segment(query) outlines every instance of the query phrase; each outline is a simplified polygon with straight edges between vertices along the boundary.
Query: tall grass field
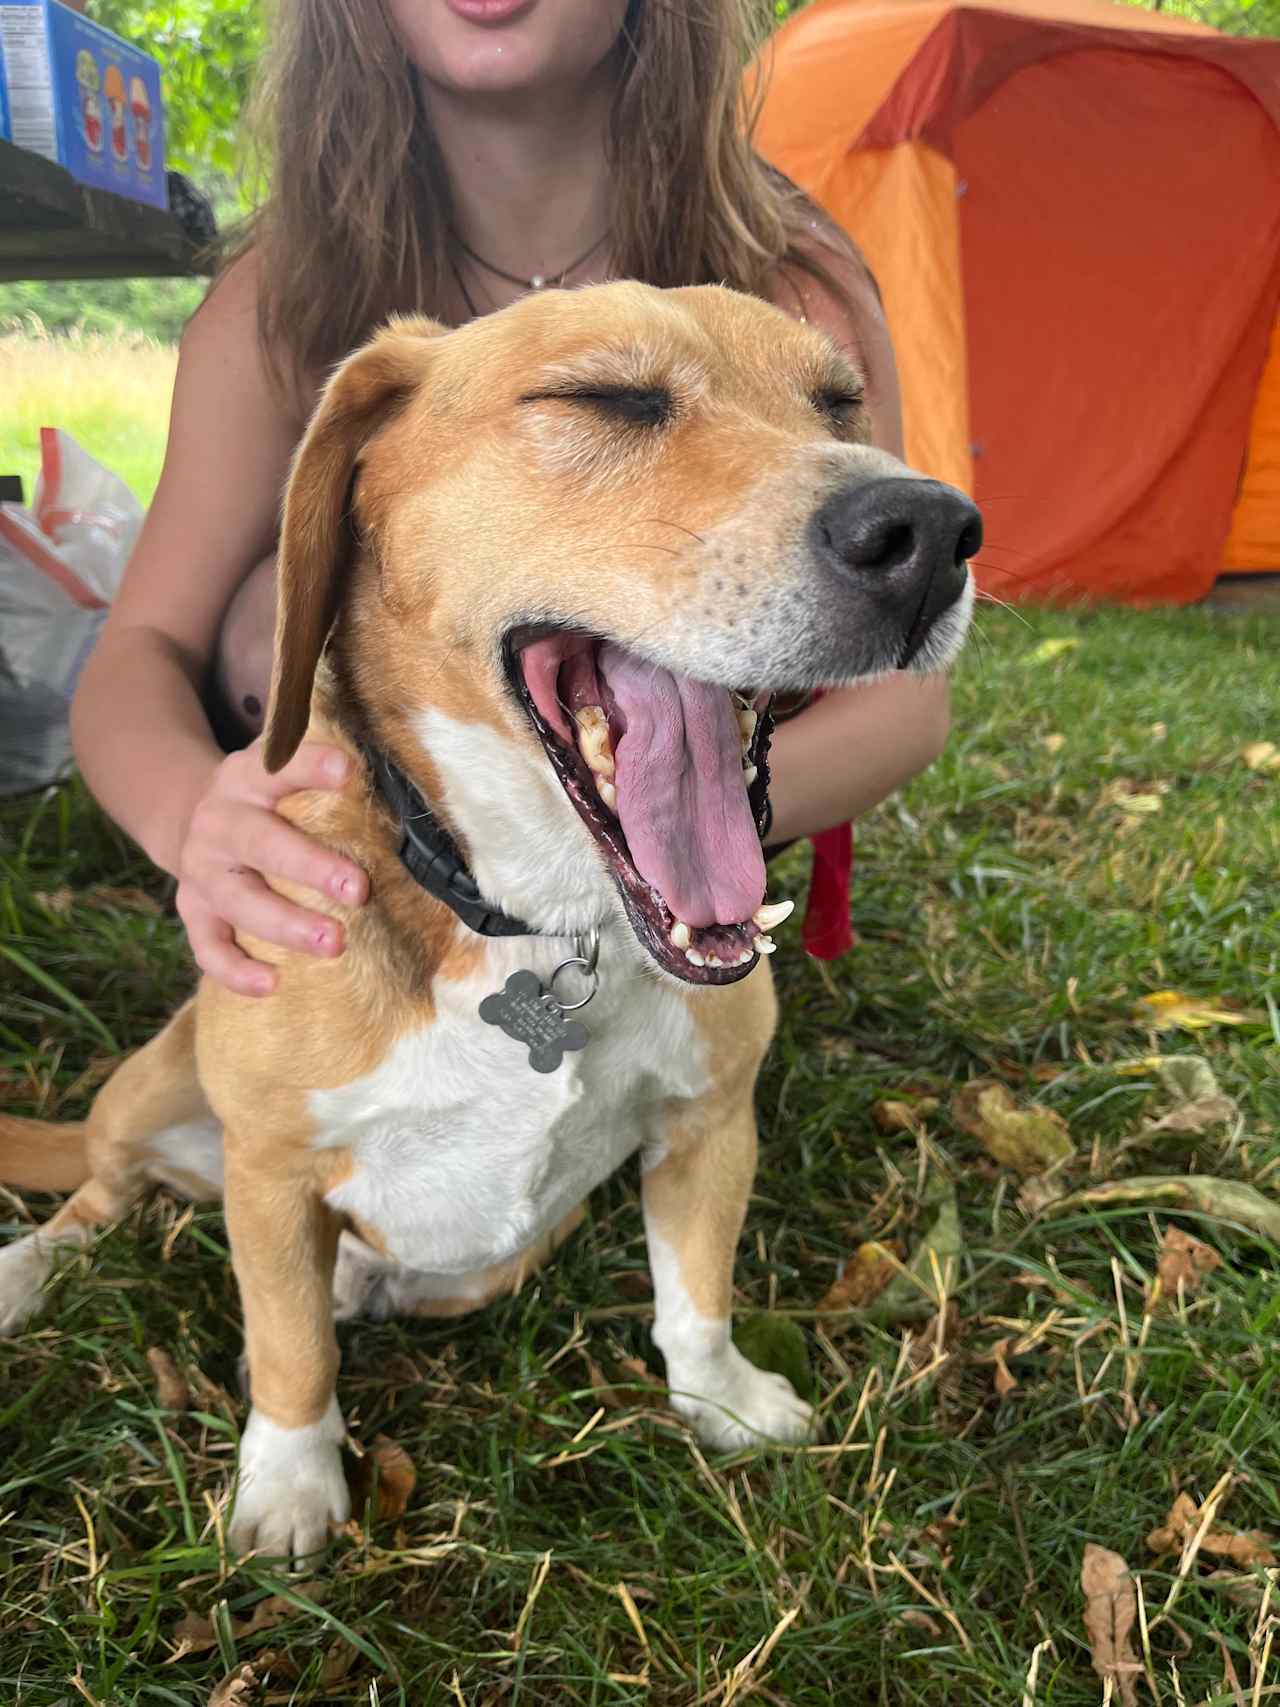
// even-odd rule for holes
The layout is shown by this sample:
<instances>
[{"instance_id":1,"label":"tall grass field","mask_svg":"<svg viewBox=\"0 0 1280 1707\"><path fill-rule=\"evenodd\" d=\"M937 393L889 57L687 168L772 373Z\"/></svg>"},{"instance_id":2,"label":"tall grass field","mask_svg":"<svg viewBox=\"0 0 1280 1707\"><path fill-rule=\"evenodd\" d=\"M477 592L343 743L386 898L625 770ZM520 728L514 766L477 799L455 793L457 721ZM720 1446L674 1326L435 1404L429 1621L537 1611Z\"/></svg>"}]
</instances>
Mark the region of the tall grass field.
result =
<instances>
[{"instance_id":1,"label":"tall grass field","mask_svg":"<svg viewBox=\"0 0 1280 1707\"><path fill-rule=\"evenodd\" d=\"M777 933L781 1025L758 1089L761 1165L736 1268L736 1330L760 1361L793 1374L819 1406L822 1436L801 1450L706 1453L666 1405L634 1166L593 1196L588 1223L518 1296L456 1321L344 1322L339 1331L355 1516L304 1579L225 1555L221 1510L246 1412L236 1369L242 1333L221 1211L158 1193L59 1269L41 1315L0 1346L0 1707L1081 1707L1275 1707L1280 1671L1280 615L1009 611L984 608L955 681L954 737L939 764L858 826L854 953L829 966L805 958L794 919ZM150 1037L194 983L170 888L74 783L0 804L0 1106L17 1113L76 1118L119 1056ZM99 453L146 489L161 437L173 355L150 347L51 348L28 337L0 354L48 404ZM0 1190L0 1241L30 1232L53 1202ZM804 897L807 853L786 854L770 892Z\"/></svg>"},{"instance_id":2,"label":"tall grass field","mask_svg":"<svg viewBox=\"0 0 1280 1707\"><path fill-rule=\"evenodd\" d=\"M177 350L136 334L77 333L49 335L33 315L0 327L0 474L20 474L29 504L39 468L39 429L48 426L65 429L92 455L119 475L144 505L151 501L162 465Z\"/></svg>"}]
</instances>

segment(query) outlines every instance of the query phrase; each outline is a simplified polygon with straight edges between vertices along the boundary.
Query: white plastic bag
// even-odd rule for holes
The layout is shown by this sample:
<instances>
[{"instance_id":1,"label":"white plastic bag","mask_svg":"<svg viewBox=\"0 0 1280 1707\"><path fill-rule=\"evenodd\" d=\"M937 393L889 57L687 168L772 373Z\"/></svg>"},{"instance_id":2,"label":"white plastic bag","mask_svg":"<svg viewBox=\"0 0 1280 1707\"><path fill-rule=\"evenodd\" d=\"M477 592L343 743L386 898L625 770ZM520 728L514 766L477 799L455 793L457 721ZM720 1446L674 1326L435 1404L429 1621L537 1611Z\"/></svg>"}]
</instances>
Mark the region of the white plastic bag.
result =
<instances>
[{"instance_id":1,"label":"white plastic bag","mask_svg":"<svg viewBox=\"0 0 1280 1707\"><path fill-rule=\"evenodd\" d=\"M61 776L70 763L69 706L79 674L100 630L139 531L144 512L126 485L59 429L41 429L41 468L32 509L0 503L0 796L36 788Z\"/></svg>"}]
</instances>

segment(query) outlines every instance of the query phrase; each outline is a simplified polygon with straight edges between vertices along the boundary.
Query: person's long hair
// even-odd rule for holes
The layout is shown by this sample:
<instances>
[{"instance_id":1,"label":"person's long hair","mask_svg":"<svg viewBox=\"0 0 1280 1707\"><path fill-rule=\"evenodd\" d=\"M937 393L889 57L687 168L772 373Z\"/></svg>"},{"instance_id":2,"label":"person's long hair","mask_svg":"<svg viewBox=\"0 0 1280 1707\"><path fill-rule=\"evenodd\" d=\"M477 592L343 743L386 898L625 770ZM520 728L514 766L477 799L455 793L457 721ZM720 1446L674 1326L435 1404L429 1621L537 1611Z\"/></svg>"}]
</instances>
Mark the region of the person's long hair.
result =
<instances>
[{"instance_id":1,"label":"person's long hair","mask_svg":"<svg viewBox=\"0 0 1280 1707\"><path fill-rule=\"evenodd\" d=\"M287 384L343 358L392 312L440 312L450 265L450 187L418 80L380 0L278 0L274 38L263 63L255 109L269 157L270 192L235 248L257 256L259 331L273 371ZM617 51L620 63L607 140L613 185L611 251L615 273L664 287L720 282L753 293L781 262L830 278L813 251L813 206L756 155L741 85L761 0L630 0Z\"/></svg>"}]
</instances>

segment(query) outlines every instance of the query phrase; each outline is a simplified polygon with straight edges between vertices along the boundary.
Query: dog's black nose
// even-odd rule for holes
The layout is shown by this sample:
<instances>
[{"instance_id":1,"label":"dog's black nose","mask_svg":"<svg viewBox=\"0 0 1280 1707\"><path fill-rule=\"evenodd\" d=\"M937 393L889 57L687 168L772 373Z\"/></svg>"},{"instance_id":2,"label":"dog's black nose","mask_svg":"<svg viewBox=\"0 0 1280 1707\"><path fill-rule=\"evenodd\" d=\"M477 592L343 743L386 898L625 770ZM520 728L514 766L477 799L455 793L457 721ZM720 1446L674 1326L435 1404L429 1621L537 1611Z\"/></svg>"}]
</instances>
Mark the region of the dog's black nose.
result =
<instances>
[{"instance_id":1,"label":"dog's black nose","mask_svg":"<svg viewBox=\"0 0 1280 1707\"><path fill-rule=\"evenodd\" d=\"M977 553L982 543L982 521L978 509L963 493L939 482L920 478L884 478L840 491L819 510L813 522L822 545L849 571L861 576L910 580L918 576L932 576L939 569L958 569Z\"/></svg>"}]
</instances>

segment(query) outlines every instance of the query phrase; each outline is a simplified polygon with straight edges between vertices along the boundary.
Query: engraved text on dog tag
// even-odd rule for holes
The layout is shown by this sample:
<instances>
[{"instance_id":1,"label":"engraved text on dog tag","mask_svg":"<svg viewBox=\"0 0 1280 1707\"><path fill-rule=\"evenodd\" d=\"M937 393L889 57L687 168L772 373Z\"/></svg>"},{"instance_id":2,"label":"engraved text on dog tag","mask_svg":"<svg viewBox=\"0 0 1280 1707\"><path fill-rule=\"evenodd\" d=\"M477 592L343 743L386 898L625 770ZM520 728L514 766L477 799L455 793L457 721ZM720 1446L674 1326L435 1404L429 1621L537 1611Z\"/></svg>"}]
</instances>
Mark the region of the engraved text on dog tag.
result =
<instances>
[{"instance_id":1,"label":"engraved text on dog tag","mask_svg":"<svg viewBox=\"0 0 1280 1707\"><path fill-rule=\"evenodd\" d=\"M534 972L522 968L508 977L502 991L490 994L480 1002L479 1015L487 1023L499 1026L506 1035L529 1047L529 1066L541 1073L553 1073L560 1065L565 1052L583 1049L590 1038L585 1026L575 1020L567 1020L560 1005Z\"/></svg>"}]
</instances>

